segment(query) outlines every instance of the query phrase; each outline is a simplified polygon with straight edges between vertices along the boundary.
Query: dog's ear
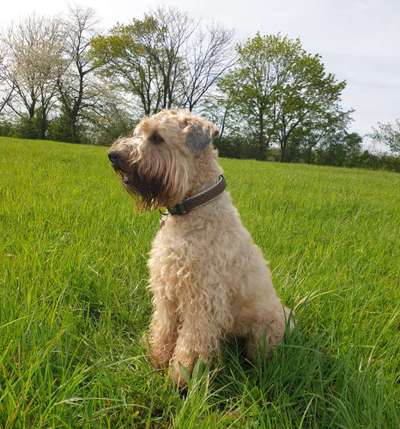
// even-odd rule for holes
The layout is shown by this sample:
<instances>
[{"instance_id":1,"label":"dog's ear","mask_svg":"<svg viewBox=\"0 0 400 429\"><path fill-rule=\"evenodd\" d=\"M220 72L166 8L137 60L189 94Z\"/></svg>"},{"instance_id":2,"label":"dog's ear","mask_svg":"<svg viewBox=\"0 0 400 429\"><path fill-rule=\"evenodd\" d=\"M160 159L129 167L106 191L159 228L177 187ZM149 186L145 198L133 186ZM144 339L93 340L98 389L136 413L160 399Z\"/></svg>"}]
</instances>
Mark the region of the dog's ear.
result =
<instances>
[{"instance_id":1,"label":"dog's ear","mask_svg":"<svg viewBox=\"0 0 400 429\"><path fill-rule=\"evenodd\" d=\"M207 121L190 120L186 122L186 143L191 151L195 156L199 156L202 151L212 142L213 138L215 138L219 135L219 131L217 127L212 123Z\"/></svg>"}]
</instances>

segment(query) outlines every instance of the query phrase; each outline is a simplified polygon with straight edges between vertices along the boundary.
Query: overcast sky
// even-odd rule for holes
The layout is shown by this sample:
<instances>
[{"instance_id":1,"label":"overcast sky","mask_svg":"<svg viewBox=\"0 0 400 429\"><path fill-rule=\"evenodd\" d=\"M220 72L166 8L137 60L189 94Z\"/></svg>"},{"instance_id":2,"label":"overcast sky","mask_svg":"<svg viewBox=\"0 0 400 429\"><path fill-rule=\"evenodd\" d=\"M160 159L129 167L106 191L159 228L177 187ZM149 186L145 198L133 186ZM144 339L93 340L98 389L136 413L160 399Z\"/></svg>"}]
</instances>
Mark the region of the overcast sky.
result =
<instances>
[{"instance_id":1,"label":"overcast sky","mask_svg":"<svg viewBox=\"0 0 400 429\"><path fill-rule=\"evenodd\" d=\"M353 129L362 134L368 133L374 124L393 120L400 117L400 0L242 0L96 0L83 0L78 2L49 0L3 0L0 10L0 24L3 28L33 12L39 15L63 13L67 10L70 3L93 7L97 12L101 27L107 29L116 22L125 22L134 17L140 17L148 9L161 4L175 6L190 13L193 17L208 21L218 22L227 27L235 29L237 39L241 40L253 35L258 31L265 34L281 32L292 37L299 37L308 51L321 54L327 70L334 73L340 79L344 79L349 83L344 93L344 107L355 109Z\"/></svg>"}]
</instances>

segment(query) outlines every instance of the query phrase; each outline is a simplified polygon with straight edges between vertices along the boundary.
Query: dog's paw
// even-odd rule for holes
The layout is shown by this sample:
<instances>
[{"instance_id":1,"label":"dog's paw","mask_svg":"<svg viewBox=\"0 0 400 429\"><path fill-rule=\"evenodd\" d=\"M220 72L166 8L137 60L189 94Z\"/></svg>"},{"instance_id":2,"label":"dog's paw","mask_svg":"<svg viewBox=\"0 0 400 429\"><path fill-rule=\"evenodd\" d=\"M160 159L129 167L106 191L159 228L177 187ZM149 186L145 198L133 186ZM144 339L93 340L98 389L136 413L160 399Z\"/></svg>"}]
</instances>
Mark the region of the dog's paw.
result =
<instances>
[{"instance_id":1,"label":"dog's paw","mask_svg":"<svg viewBox=\"0 0 400 429\"><path fill-rule=\"evenodd\" d=\"M171 353L164 351L166 350L160 349L162 350L153 347L149 354L150 361L153 367L159 369L164 369L168 368L171 357Z\"/></svg>"},{"instance_id":2,"label":"dog's paw","mask_svg":"<svg viewBox=\"0 0 400 429\"><path fill-rule=\"evenodd\" d=\"M142 337L141 342L145 350L149 360L152 366L157 369L164 369L168 368L169 362L172 356L171 351L164 346L156 345L152 345L149 334L145 333Z\"/></svg>"},{"instance_id":3,"label":"dog's paw","mask_svg":"<svg viewBox=\"0 0 400 429\"><path fill-rule=\"evenodd\" d=\"M172 361L170 367L169 371L169 375L172 381L175 385L177 387L180 389L187 387L188 383L190 379L190 370L178 362L176 361Z\"/></svg>"}]
</instances>

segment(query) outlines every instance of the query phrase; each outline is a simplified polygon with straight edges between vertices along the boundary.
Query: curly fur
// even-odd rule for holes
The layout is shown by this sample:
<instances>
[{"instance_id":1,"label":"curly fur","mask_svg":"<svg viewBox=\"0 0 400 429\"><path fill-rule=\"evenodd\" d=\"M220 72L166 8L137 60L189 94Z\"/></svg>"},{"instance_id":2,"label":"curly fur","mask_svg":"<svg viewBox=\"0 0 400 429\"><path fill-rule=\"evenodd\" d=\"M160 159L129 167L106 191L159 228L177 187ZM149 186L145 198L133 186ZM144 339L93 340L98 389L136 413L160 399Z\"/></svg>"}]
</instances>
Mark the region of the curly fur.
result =
<instances>
[{"instance_id":1,"label":"curly fur","mask_svg":"<svg viewBox=\"0 0 400 429\"><path fill-rule=\"evenodd\" d=\"M280 342L284 335L288 310L283 307L272 284L271 275L261 251L254 243L249 233L244 227L227 191L216 199L182 216L169 216L153 241L148 264L150 275L149 285L153 296L154 311L150 328L149 340L151 359L154 366L162 368L170 366L173 380L179 385L186 384L179 367L192 368L198 358L208 363L218 352L221 339L231 336L238 336L247 338L246 352L249 358L253 358L260 340L265 335L270 348ZM196 193L215 184L222 170L217 161L217 155L211 143L212 138L217 132L214 125L185 111L165 111L144 120L137 127L133 138L116 142L110 150L121 150L124 146L129 167L122 169L122 176L132 174L132 167L144 181L157 182L157 189L151 197L131 184L126 187L147 200L146 206L171 206ZM198 153L189 147L186 140L193 126L201 125L211 142ZM156 144L152 135L157 132Z\"/></svg>"}]
</instances>

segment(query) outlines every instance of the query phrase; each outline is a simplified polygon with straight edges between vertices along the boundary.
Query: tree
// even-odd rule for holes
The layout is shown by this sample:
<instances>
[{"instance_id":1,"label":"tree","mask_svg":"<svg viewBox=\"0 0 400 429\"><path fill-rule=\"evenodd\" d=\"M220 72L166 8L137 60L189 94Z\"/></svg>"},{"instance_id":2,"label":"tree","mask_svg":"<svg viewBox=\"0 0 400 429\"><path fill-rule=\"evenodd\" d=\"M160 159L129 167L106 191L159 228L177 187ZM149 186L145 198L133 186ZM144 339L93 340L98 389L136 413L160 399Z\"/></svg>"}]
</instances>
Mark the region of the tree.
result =
<instances>
[{"instance_id":1,"label":"tree","mask_svg":"<svg viewBox=\"0 0 400 429\"><path fill-rule=\"evenodd\" d=\"M243 136L246 132L240 117L232 102L228 97L227 94L220 91L214 91L206 97L202 103L200 113L218 126L219 130L219 134L218 138L221 139L227 135L236 137Z\"/></svg>"},{"instance_id":2,"label":"tree","mask_svg":"<svg viewBox=\"0 0 400 429\"><path fill-rule=\"evenodd\" d=\"M319 112L314 112L314 114L309 116L308 120L306 121L294 131L291 140L291 144L287 151L288 161L299 159L307 163L313 163L315 152L319 147L323 146L328 142L336 141L342 143L348 133L348 127L352 120L351 115L352 111L345 112L339 109Z\"/></svg>"},{"instance_id":3,"label":"tree","mask_svg":"<svg viewBox=\"0 0 400 429\"><path fill-rule=\"evenodd\" d=\"M32 137L45 138L48 124L48 116L56 100L57 89L56 84L57 73L60 64L62 47L59 20L32 16L15 26L11 27L3 41L7 49L6 53L8 65L3 76L10 88L14 88L13 96L7 103L11 110L31 127L35 127Z\"/></svg>"},{"instance_id":4,"label":"tree","mask_svg":"<svg viewBox=\"0 0 400 429\"><path fill-rule=\"evenodd\" d=\"M101 72L103 76L112 80L118 88L138 99L145 114L154 113L164 108L179 107L186 107L192 110L198 105L229 65L228 54L232 33L217 26L211 27L204 31L186 14L174 8L160 8L145 15L142 20L134 19L129 25L116 25L107 36L97 36L92 43L92 55L98 65L102 65Z\"/></svg>"},{"instance_id":5,"label":"tree","mask_svg":"<svg viewBox=\"0 0 400 429\"><path fill-rule=\"evenodd\" d=\"M97 96L97 104L85 112L85 118L87 123L86 130L86 139L92 143L97 144L109 144L121 136L125 136L131 133L137 123L130 112L131 102L125 97L117 92L110 86L102 86L99 90Z\"/></svg>"},{"instance_id":6,"label":"tree","mask_svg":"<svg viewBox=\"0 0 400 429\"><path fill-rule=\"evenodd\" d=\"M91 106L92 100L95 96L95 92L90 77L91 73L96 69L89 56L90 44L95 32L94 28L96 23L94 10L89 8L85 9L77 6L71 9L67 18L62 22L64 63L60 64L59 71L56 82L61 104L63 118L58 121L63 124L61 131L62 139L68 141L79 142L81 137L78 129L83 109Z\"/></svg>"},{"instance_id":7,"label":"tree","mask_svg":"<svg viewBox=\"0 0 400 429\"><path fill-rule=\"evenodd\" d=\"M157 37L157 22L151 17L145 17L143 21L135 19L128 25L116 25L107 36L97 36L92 42L91 54L96 64L101 66L100 71L102 77L107 78L110 82L114 82L114 86L125 93L129 93L134 97L139 99L144 114L148 115L160 109L163 96L161 92L162 85L156 71L156 65L151 52L156 49Z\"/></svg>"},{"instance_id":8,"label":"tree","mask_svg":"<svg viewBox=\"0 0 400 429\"><path fill-rule=\"evenodd\" d=\"M0 47L0 115L4 109L8 104L11 100L15 88L12 82L8 82L6 78L7 74L7 65L5 55L3 51L4 47Z\"/></svg>"},{"instance_id":9,"label":"tree","mask_svg":"<svg viewBox=\"0 0 400 429\"><path fill-rule=\"evenodd\" d=\"M323 142L317 150L316 156L318 164L323 164L352 167L359 164L359 159L362 154L362 137L356 133L350 133L343 131L331 136Z\"/></svg>"},{"instance_id":10,"label":"tree","mask_svg":"<svg viewBox=\"0 0 400 429\"><path fill-rule=\"evenodd\" d=\"M161 101L161 108L170 108L178 103L178 98L181 91L180 84L185 71L183 52L184 48L195 30L196 24L188 15L175 8L165 8L161 7L149 14L149 18L154 20L156 32L156 43L154 47L149 47L148 53L151 60L155 66L155 74L157 81L161 83L160 88L162 96Z\"/></svg>"},{"instance_id":11,"label":"tree","mask_svg":"<svg viewBox=\"0 0 400 429\"><path fill-rule=\"evenodd\" d=\"M213 25L205 31L201 30L194 36L184 56L186 73L183 74L181 83L183 92L183 96L180 105L187 108L191 111L196 107L206 94L219 80L228 69L231 68L235 60L232 55L231 49L233 32L225 29L217 25Z\"/></svg>"},{"instance_id":12,"label":"tree","mask_svg":"<svg viewBox=\"0 0 400 429\"><path fill-rule=\"evenodd\" d=\"M398 118L393 124L389 123L378 123L377 127L373 129L373 133L369 136L376 142L388 146L393 153L398 153L400 156L400 121Z\"/></svg>"},{"instance_id":13,"label":"tree","mask_svg":"<svg viewBox=\"0 0 400 429\"><path fill-rule=\"evenodd\" d=\"M340 96L347 83L337 81L333 74L327 74L319 56L309 54L303 49L299 39L292 40L285 36L277 35L262 36L258 33L255 37L237 47L238 62L235 68L221 81L220 88L225 92L246 121L249 129L256 139L259 153L264 157L271 144L279 144L281 155L281 161L289 161L289 147L295 143L295 131L302 129L303 135L316 118L328 121L340 112Z\"/></svg>"}]
</instances>

